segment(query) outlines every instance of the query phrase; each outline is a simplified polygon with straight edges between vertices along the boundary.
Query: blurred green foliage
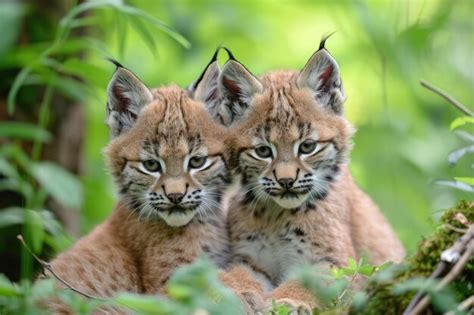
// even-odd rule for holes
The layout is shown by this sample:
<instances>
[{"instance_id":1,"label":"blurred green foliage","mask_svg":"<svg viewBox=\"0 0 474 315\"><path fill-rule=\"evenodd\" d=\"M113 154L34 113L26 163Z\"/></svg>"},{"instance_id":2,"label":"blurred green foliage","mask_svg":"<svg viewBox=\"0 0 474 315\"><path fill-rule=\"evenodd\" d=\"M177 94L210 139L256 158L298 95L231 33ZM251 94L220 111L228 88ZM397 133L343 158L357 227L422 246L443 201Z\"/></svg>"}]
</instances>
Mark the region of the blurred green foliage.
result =
<instances>
[{"instance_id":1,"label":"blurred green foliage","mask_svg":"<svg viewBox=\"0 0 474 315\"><path fill-rule=\"evenodd\" d=\"M443 99L418 85L422 78L447 91L472 111L474 100L474 71L472 67L472 48L474 44L474 2L469 0L363 1L287 1L251 0L213 1L171 0L149 1L94 0L65 2L66 12L62 19L51 21L28 19L26 26L36 40L26 44L22 31L26 19L40 2L25 3L6 1L0 3L0 72L0 91L6 96L0 100L0 113L31 110L39 106L37 121L0 121L0 191L15 191L20 197L20 206L0 209L0 236L11 234L11 226L18 226L35 253L51 254L66 248L72 242L48 207L49 199L80 212L81 229L84 234L110 214L116 199L114 188L106 169L101 151L108 143L108 133L105 126L105 89L115 67L104 59L112 56L133 71L151 87L173 83L184 87L196 79L218 45L224 44L256 75L276 69L300 69L316 49L322 36L335 31L326 46L339 63L348 100L345 105L346 116L358 128L350 167L357 181L376 202L392 224L411 254L420 239L432 232L443 211L461 199L473 200L474 183L472 154L474 150L473 119L469 116L463 116ZM48 127L52 118L52 106L68 106L54 103L58 94L70 102L80 102L86 110L86 123L83 171L79 178L52 162L39 160L44 147L55 135ZM123 296L115 302L144 308L165 307L185 313L190 309L215 307L203 286L217 287L210 269L198 262L193 268L177 273L175 283L176 303L170 302L154 304L146 297ZM336 280L330 290L323 290L332 306L339 307L346 298L363 304L367 297L362 293L346 294L348 285L355 276L368 277L381 268L350 260L347 268L333 271ZM15 285L0 277L0 304L16 306L15 311L27 310L38 296L52 288L49 284L23 282ZM33 262L27 251L21 251L22 277L31 279ZM91 305L70 297L69 303L85 314ZM223 294L221 307L232 306L234 296ZM14 246L2 237L0 243L7 253ZM191 287L179 286L182 279L193 281ZM275 311L285 314L285 307L275 305ZM411 288L420 285L414 280Z\"/></svg>"}]
</instances>

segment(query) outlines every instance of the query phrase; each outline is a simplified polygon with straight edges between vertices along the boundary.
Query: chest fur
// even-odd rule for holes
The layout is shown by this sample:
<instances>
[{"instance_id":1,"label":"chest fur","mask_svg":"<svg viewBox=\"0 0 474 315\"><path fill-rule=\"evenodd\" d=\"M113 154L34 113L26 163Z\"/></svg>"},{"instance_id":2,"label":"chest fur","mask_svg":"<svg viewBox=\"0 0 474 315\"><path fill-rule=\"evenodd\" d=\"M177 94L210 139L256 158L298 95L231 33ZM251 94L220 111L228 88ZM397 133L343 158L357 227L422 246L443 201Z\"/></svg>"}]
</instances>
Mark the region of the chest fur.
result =
<instances>
[{"instance_id":1,"label":"chest fur","mask_svg":"<svg viewBox=\"0 0 474 315\"><path fill-rule=\"evenodd\" d=\"M330 260L330 253L328 253L327 247L319 243L315 235L314 230L309 231L310 227L299 223L294 217L290 216L272 224L265 220L257 222L253 219L252 224L231 224L230 228L231 242L231 249L234 261L245 262L249 264L256 270L264 274L275 286L287 279L292 269L299 266L307 264L313 264Z\"/></svg>"}]
</instances>

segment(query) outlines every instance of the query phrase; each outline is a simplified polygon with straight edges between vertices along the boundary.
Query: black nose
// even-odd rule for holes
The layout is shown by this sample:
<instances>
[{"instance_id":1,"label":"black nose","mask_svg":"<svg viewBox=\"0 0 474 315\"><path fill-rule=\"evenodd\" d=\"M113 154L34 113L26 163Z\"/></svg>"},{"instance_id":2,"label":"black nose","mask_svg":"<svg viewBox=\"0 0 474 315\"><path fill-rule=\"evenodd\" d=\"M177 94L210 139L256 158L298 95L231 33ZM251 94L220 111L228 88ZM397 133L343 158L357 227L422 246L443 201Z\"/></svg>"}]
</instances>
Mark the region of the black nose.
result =
<instances>
[{"instance_id":1,"label":"black nose","mask_svg":"<svg viewBox=\"0 0 474 315\"><path fill-rule=\"evenodd\" d=\"M282 178L277 180L278 182L282 187L283 188L288 189L292 187L294 183L294 179L290 178Z\"/></svg>"},{"instance_id":2,"label":"black nose","mask_svg":"<svg viewBox=\"0 0 474 315\"><path fill-rule=\"evenodd\" d=\"M172 203L177 204L181 202L184 196L184 194L182 193L170 193L172 194L167 194L167 197Z\"/></svg>"}]
</instances>

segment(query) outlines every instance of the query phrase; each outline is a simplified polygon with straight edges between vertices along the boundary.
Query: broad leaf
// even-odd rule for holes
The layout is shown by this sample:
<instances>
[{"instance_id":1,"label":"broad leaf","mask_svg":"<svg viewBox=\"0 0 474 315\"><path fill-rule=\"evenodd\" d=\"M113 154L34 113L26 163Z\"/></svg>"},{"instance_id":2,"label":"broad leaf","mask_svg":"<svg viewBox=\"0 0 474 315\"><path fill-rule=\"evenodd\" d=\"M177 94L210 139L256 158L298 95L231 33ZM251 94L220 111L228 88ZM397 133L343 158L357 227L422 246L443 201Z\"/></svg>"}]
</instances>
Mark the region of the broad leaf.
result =
<instances>
[{"instance_id":1,"label":"broad leaf","mask_svg":"<svg viewBox=\"0 0 474 315\"><path fill-rule=\"evenodd\" d=\"M41 252L43 244L45 233L44 228L43 221L40 215L37 211L31 210L24 211L25 219L26 234L27 242L31 244L32 250L36 253Z\"/></svg>"},{"instance_id":2,"label":"broad leaf","mask_svg":"<svg viewBox=\"0 0 474 315\"><path fill-rule=\"evenodd\" d=\"M15 178L19 177L19 175L17 170L8 160L1 158L0 159L0 174L5 175L3 176Z\"/></svg>"},{"instance_id":3,"label":"broad leaf","mask_svg":"<svg viewBox=\"0 0 474 315\"><path fill-rule=\"evenodd\" d=\"M348 268L352 270L357 270L358 265L356 261L351 257L349 257L348 262Z\"/></svg>"},{"instance_id":4,"label":"broad leaf","mask_svg":"<svg viewBox=\"0 0 474 315\"><path fill-rule=\"evenodd\" d=\"M467 116L463 116L463 117L456 118L451 124L450 126L450 130L453 130L459 127L469 123L472 124L474 124L474 117Z\"/></svg>"},{"instance_id":5,"label":"broad leaf","mask_svg":"<svg viewBox=\"0 0 474 315\"><path fill-rule=\"evenodd\" d=\"M1 209L0 214L0 228L1 228L13 225L22 224L24 221L24 213L25 209L18 207L13 207L9 208Z\"/></svg>"},{"instance_id":6,"label":"broad leaf","mask_svg":"<svg viewBox=\"0 0 474 315\"><path fill-rule=\"evenodd\" d=\"M18 122L0 122L0 138L11 138L25 140L37 141L44 142L48 142L51 138L50 133L43 129L35 125L26 123Z\"/></svg>"},{"instance_id":7,"label":"broad leaf","mask_svg":"<svg viewBox=\"0 0 474 315\"><path fill-rule=\"evenodd\" d=\"M68 207L79 209L81 206L83 198L83 190L80 181L75 176L56 164L48 162L39 162L33 165L33 173L36 179L42 186L55 200Z\"/></svg>"}]
</instances>

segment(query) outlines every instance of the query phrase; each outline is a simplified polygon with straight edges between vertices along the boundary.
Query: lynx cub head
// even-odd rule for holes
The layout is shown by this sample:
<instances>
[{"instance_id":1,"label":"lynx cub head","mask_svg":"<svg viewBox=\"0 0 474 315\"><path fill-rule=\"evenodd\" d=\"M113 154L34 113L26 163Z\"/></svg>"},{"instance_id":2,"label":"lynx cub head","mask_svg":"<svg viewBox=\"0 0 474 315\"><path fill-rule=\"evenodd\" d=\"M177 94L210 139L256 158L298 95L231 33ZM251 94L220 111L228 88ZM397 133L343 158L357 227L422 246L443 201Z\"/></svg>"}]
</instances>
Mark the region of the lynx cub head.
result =
<instances>
[{"instance_id":1,"label":"lynx cub head","mask_svg":"<svg viewBox=\"0 0 474 315\"><path fill-rule=\"evenodd\" d=\"M248 198L262 202L269 202L282 208L295 209L306 202L324 198L347 155L353 130L342 114L342 107L345 97L337 63L324 47L324 41L319 48L300 72L274 72L257 79L241 64L232 58L226 63L219 78L218 87L221 101L215 117L225 125L230 126L231 139L228 144L230 165L241 176L244 190L248 192Z\"/></svg>"},{"instance_id":2,"label":"lynx cub head","mask_svg":"<svg viewBox=\"0 0 474 315\"><path fill-rule=\"evenodd\" d=\"M202 79L196 86L195 100L191 99L187 92L175 86L162 87L151 91L132 73L123 67L118 67L108 86L107 115L107 124L110 130L111 141L106 150L109 165L122 197L138 212L141 218L150 219L162 218L169 226L185 226L195 217L202 219L218 209L221 194L229 180L229 175L223 160L223 139L225 130L211 118L200 99L213 77L212 73L219 70L216 64L211 64L206 70Z\"/></svg>"}]
</instances>

